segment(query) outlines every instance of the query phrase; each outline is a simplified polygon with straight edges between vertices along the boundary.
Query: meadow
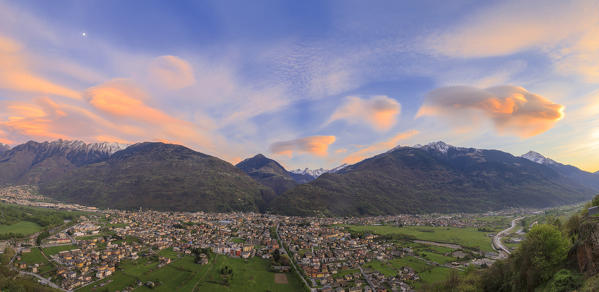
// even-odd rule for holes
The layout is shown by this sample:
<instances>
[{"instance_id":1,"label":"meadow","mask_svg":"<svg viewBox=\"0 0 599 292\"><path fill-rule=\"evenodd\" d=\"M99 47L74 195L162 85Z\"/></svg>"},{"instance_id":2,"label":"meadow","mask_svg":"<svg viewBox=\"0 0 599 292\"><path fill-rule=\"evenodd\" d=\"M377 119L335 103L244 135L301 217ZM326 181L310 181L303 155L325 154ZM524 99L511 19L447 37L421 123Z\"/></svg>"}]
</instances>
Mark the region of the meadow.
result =
<instances>
[{"instance_id":1,"label":"meadow","mask_svg":"<svg viewBox=\"0 0 599 292\"><path fill-rule=\"evenodd\" d=\"M489 232L483 232L479 231L475 228L434 227L428 226L408 226L402 227L381 225L379 226L346 225L351 231L358 232L371 233L375 234L406 239L406 238L445 243L457 244L463 247L477 249L488 252L493 251L491 244L491 237L488 236Z\"/></svg>"},{"instance_id":2,"label":"meadow","mask_svg":"<svg viewBox=\"0 0 599 292\"><path fill-rule=\"evenodd\" d=\"M407 256L408 257L398 258L384 262L376 260L368 263L363 266L366 268L375 270L387 276L393 276L397 275L399 270L406 266L411 268L418 273L422 280L413 283L417 288L425 284L430 284L445 280L451 269L445 267L428 265L427 263L415 257Z\"/></svg>"},{"instance_id":3,"label":"meadow","mask_svg":"<svg viewBox=\"0 0 599 292\"><path fill-rule=\"evenodd\" d=\"M269 262L259 258L253 258L246 260L218 255L213 256L210 263L206 265L195 264L193 256L181 256L169 250L163 250L158 254L174 259L172 263L159 269L158 262L143 258L135 262L131 261L123 263L114 275L76 291L109 291L120 290L127 287L136 287L135 291L274 291L304 291L301 281L294 273L286 273L288 284L278 284L274 282L275 273L269 271ZM225 265L233 269L233 276L225 283L220 271ZM137 287L138 280L144 283L151 281L156 283L156 287L150 288L143 286ZM100 287L99 283L108 283Z\"/></svg>"},{"instance_id":4,"label":"meadow","mask_svg":"<svg viewBox=\"0 0 599 292\"><path fill-rule=\"evenodd\" d=\"M69 245L62 245L50 247L43 248L44 253L48 256L54 255L60 253L58 252L76 249L79 248L75 245L71 245L73 244Z\"/></svg>"},{"instance_id":5,"label":"meadow","mask_svg":"<svg viewBox=\"0 0 599 292\"><path fill-rule=\"evenodd\" d=\"M54 265L45 258L41 252L39 248L32 248L30 252L21 254L21 260L17 263L24 263L30 266L36 264L40 264L38 273L43 274L47 272L55 269Z\"/></svg>"},{"instance_id":6,"label":"meadow","mask_svg":"<svg viewBox=\"0 0 599 292\"><path fill-rule=\"evenodd\" d=\"M20 221L18 222L13 224L7 225L0 225L0 235L8 234L12 233L13 234L20 234L24 236L28 235L33 234L42 230L42 227L36 223L27 221Z\"/></svg>"}]
</instances>

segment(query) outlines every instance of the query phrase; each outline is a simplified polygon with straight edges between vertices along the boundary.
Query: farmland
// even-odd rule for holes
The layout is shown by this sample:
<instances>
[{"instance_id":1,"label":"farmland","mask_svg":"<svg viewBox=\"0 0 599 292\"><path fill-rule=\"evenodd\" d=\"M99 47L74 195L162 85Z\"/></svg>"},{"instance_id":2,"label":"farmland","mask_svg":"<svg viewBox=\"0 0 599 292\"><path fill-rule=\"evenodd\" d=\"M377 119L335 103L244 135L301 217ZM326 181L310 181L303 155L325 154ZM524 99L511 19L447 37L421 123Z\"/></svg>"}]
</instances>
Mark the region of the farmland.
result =
<instances>
[{"instance_id":1,"label":"farmland","mask_svg":"<svg viewBox=\"0 0 599 292\"><path fill-rule=\"evenodd\" d=\"M20 221L14 224L6 225L0 225L0 235L15 234L19 234L25 236L41 231L42 227L36 223L27 221Z\"/></svg>"},{"instance_id":2,"label":"farmland","mask_svg":"<svg viewBox=\"0 0 599 292\"><path fill-rule=\"evenodd\" d=\"M439 227L425 226L408 226L404 227L390 226L367 226L349 225L347 226L351 231L364 232L369 232L374 234L400 238L409 239L415 239L435 242L457 244L464 247L476 249L483 251L492 251L491 242L491 237L489 237L487 232L481 232L474 228Z\"/></svg>"},{"instance_id":3,"label":"farmland","mask_svg":"<svg viewBox=\"0 0 599 292\"><path fill-rule=\"evenodd\" d=\"M275 273L270 271L268 262L259 258L245 260L218 255L214 255L209 265L201 265L194 263L193 257L189 256L177 257L176 253L160 251L165 256L172 256L174 259L172 263L159 268L157 262L146 258L133 262L123 263L120 268L115 274L94 284L82 288L76 291L89 291L118 290L128 287L136 287L140 283L151 281L157 285L153 289L143 286L138 287L135 291L263 291L303 291L300 280L293 274L287 273L288 284L278 284L274 281ZM233 270L233 276L226 282L219 271L226 266Z\"/></svg>"}]
</instances>

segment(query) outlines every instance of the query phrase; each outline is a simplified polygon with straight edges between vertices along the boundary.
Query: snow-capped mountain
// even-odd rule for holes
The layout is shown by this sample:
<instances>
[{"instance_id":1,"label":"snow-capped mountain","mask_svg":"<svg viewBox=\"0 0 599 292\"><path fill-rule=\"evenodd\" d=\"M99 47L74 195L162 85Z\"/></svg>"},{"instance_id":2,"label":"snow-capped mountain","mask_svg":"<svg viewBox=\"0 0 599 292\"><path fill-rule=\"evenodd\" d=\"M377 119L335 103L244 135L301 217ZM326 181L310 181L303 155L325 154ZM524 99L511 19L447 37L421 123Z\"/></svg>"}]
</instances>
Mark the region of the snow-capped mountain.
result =
<instances>
[{"instance_id":1,"label":"snow-capped mountain","mask_svg":"<svg viewBox=\"0 0 599 292\"><path fill-rule=\"evenodd\" d=\"M435 151L443 154L447 154L448 150L452 148L457 148L455 149L459 148L454 146L444 143L446 142L440 141L436 141L438 142L432 142L425 145L422 145L418 144L413 146L414 148L418 148L430 151Z\"/></svg>"},{"instance_id":2,"label":"snow-capped mountain","mask_svg":"<svg viewBox=\"0 0 599 292\"><path fill-rule=\"evenodd\" d=\"M555 161L544 156L537 152L533 151L530 151L525 154L520 156L521 157L529 160L536 163L546 165L555 165L560 164Z\"/></svg>"},{"instance_id":3,"label":"snow-capped mountain","mask_svg":"<svg viewBox=\"0 0 599 292\"><path fill-rule=\"evenodd\" d=\"M10 146L9 146L5 144L0 143L0 153L10 150Z\"/></svg>"},{"instance_id":4,"label":"snow-capped mountain","mask_svg":"<svg viewBox=\"0 0 599 292\"><path fill-rule=\"evenodd\" d=\"M302 169L289 170L292 173L303 175L307 175L316 178L325 173L335 173L348 166L349 165L345 163L332 169L327 170L323 168L313 169L306 168L302 170Z\"/></svg>"},{"instance_id":5,"label":"snow-capped mountain","mask_svg":"<svg viewBox=\"0 0 599 292\"><path fill-rule=\"evenodd\" d=\"M315 178L323 174L328 172L329 171L323 168L313 169L306 168L304 169L303 170L298 168L299 169L291 170L289 171L296 174L307 175L311 176Z\"/></svg>"},{"instance_id":6,"label":"snow-capped mountain","mask_svg":"<svg viewBox=\"0 0 599 292\"><path fill-rule=\"evenodd\" d=\"M341 170L347 167L348 166L350 165L346 163L344 163L334 168L329 170L328 173L336 173Z\"/></svg>"},{"instance_id":7,"label":"snow-capped mountain","mask_svg":"<svg viewBox=\"0 0 599 292\"><path fill-rule=\"evenodd\" d=\"M87 153L92 152L99 152L111 155L116 152L125 149L130 145L120 143L110 142L90 143L86 143L82 141L76 140L64 140L60 139L54 141L41 143L46 144L51 148L58 149L66 153L73 152L83 152Z\"/></svg>"}]
</instances>

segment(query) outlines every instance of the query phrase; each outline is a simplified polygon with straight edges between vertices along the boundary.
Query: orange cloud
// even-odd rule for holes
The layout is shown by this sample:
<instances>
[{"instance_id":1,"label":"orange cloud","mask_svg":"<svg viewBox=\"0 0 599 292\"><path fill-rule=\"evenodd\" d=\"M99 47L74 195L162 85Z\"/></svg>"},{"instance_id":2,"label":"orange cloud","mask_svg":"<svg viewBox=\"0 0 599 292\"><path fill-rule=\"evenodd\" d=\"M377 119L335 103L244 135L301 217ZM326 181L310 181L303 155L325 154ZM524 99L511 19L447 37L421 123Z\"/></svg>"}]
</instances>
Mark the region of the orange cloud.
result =
<instances>
[{"instance_id":1,"label":"orange cloud","mask_svg":"<svg viewBox=\"0 0 599 292\"><path fill-rule=\"evenodd\" d=\"M269 150L273 153L287 156L292 157L294 153L306 153L319 156L326 156L328 149L329 145L335 142L336 138L335 136L312 136L291 140L272 143Z\"/></svg>"},{"instance_id":2,"label":"orange cloud","mask_svg":"<svg viewBox=\"0 0 599 292\"><path fill-rule=\"evenodd\" d=\"M372 156L392 148L398 146L399 142L403 140L408 139L420 133L416 130L410 130L405 132L401 132L389 139L388 140L371 145L352 153L343 159L343 163L353 164L358 162L364 159Z\"/></svg>"},{"instance_id":3,"label":"orange cloud","mask_svg":"<svg viewBox=\"0 0 599 292\"><path fill-rule=\"evenodd\" d=\"M146 104L144 100L147 98L144 92L126 80L114 80L89 89L85 93L90 105L102 112L111 116L115 119L129 124L136 125L148 130L143 135L145 139L175 141L204 147L212 149L213 146L212 139L205 135L206 130L192 123L172 116L160 110Z\"/></svg>"},{"instance_id":4,"label":"orange cloud","mask_svg":"<svg viewBox=\"0 0 599 292\"><path fill-rule=\"evenodd\" d=\"M28 61L26 56L23 52L22 46L16 41L0 36L0 88L9 90L41 94L62 96L77 99L82 96L77 91L54 83L32 72L27 65Z\"/></svg>"},{"instance_id":5,"label":"orange cloud","mask_svg":"<svg viewBox=\"0 0 599 292\"><path fill-rule=\"evenodd\" d=\"M463 18L461 22L445 31L431 36L426 41L425 46L434 51L448 56L468 58L508 55L528 50L535 50L545 53L554 63L555 69L564 76L578 75L588 82L596 83L599 79L599 21L597 21L598 1L500 1Z\"/></svg>"},{"instance_id":6,"label":"orange cloud","mask_svg":"<svg viewBox=\"0 0 599 292\"><path fill-rule=\"evenodd\" d=\"M170 89L178 89L190 86L195 83L195 79L193 70L191 66L187 61L175 56L168 55L166 56L162 56L155 59L150 63L149 72L151 79L163 86Z\"/></svg>"},{"instance_id":7,"label":"orange cloud","mask_svg":"<svg viewBox=\"0 0 599 292\"><path fill-rule=\"evenodd\" d=\"M326 124L330 123L337 120L344 120L349 123L366 123L375 129L381 131L389 130L396 122L396 116L400 113L401 107L399 103L395 100L386 96L374 96L369 99L363 99L359 97L349 96L342 105L338 108L336 110L329 119Z\"/></svg>"},{"instance_id":8,"label":"orange cloud","mask_svg":"<svg viewBox=\"0 0 599 292\"><path fill-rule=\"evenodd\" d=\"M446 119L462 130L466 126L477 125L482 120L490 120L499 133L511 134L523 137L529 137L540 134L552 128L555 123L563 118L564 106L554 103L539 95L529 92L522 87L510 86L500 86L483 89L465 86L455 86L435 89L428 94L423 105L419 110L417 117L424 116L439 116Z\"/></svg>"},{"instance_id":9,"label":"orange cloud","mask_svg":"<svg viewBox=\"0 0 599 292\"><path fill-rule=\"evenodd\" d=\"M203 127L170 115L146 104L146 97L142 90L122 80L115 80L89 89L85 92L86 100L78 101L70 99L68 103L47 97L37 98L31 101L5 101L0 104L0 140L5 141L21 141L31 139L41 140L66 139L79 139L92 142L101 141L125 143L132 141L170 141L199 148L205 152L219 152L226 148L218 135ZM217 150L215 144L222 145Z\"/></svg>"}]
</instances>

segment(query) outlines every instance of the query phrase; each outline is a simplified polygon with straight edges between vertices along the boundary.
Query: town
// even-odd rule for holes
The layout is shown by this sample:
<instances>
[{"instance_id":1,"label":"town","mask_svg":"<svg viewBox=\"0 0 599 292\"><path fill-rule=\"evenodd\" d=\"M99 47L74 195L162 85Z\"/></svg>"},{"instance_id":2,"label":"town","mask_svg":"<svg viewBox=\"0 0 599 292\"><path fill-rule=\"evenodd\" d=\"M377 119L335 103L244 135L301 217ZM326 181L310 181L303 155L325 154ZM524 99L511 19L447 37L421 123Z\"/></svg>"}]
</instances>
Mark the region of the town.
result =
<instances>
[{"instance_id":1,"label":"town","mask_svg":"<svg viewBox=\"0 0 599 292\"><path fill-rule=\"evenodd\" d=\"M82 212L80 216L36 243L33 237L26 240L13 242L16 253L13 266L18 270L36 276L40 282L53 285L67 291L83 288L99 289L111 282L111 276L117 272L123 262L134 262L153 257L159 269L182 257L195 257L197 265L211 265L211 258L217 255L246 260L256 258L270 263L270 270L280 275L299 278L304 288L313 291L411 291L436 272L461 271L470 266L488 266L502 254L491 247L491 233L483 233L482 237L488 244L482 248L408 238L398 238L374 232L355 230L360 227L405 227L473 229L484 229L488 222L480 219L481 214L446 214L408 215L348 218L295 217L253 213L161 212L141 209L136 211L106 210L48 201L41 196L15 196L13 192L3 192L2 200L7 203ZM138 281L120 290L127 291L138 286L154 286L160 283ZM48 261L37 262L22 260L37 252ZM505 214L493 213L486 216L510 216L510 212L504 210Z\"/></svg>"}]
</instances>

